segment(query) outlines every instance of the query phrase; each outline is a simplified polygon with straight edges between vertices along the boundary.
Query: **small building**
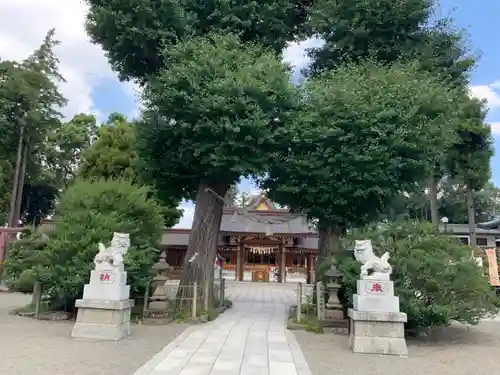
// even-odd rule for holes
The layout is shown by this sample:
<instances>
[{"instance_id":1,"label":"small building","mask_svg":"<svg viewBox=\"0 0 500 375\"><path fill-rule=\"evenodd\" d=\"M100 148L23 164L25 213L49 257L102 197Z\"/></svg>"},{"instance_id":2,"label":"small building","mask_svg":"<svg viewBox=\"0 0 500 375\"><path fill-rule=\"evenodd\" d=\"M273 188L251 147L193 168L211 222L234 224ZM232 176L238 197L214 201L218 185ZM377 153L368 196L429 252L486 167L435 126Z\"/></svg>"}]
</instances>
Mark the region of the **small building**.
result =
<instances>
[{"instance_id":1,"label":"small building","mask_svg":"<svg viewBox=\"0 0 500 375\"><path fill-rule=\"evenodd\" d=\"M500 220L484 223L479 223L476 227L476 245L482 248L500 248ZM468 245L473 245L470 243L469 228L467 224L444 224L441 229L453 236L459 238L461 242Z\"/></svg>"},{"instance_id":2,"label":"small building","mask_svg":"<svg viewBox=\"0 0 500 375\"><path fill-rule=\"evenodd\" d=\"M278 209L265 195L259 195L253 199L249 206L244 209L232 208L224 208L218 242L218 254L224 261L224 272L226 278L241 281L276 281L280 282L293 281L312 282L314 275L318 235L309 225L307 219L304 215L292 213L285 209ZM190 229L178 229L172 228L165 231L161 243L167 251L167 262L178 271L182 268L190 235Z\"/></svg>"}]
</instances>

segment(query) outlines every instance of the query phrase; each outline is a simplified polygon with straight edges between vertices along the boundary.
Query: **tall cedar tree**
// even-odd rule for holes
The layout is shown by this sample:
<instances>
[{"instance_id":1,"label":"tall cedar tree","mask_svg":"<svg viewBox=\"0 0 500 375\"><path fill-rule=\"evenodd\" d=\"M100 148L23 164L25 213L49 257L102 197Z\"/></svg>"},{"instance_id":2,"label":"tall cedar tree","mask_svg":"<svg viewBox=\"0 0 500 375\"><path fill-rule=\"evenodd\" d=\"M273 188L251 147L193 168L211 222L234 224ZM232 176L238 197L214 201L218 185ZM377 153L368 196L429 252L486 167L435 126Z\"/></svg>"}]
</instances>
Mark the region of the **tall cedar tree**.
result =
<instances>
[{"instance_id":1,"label":"tall cedar tree","mask_svg":"<svg viewBox=\"0 0 500 375\"><path fill-rule=\"evenodd\" d=\"M46 141L48 134L61 125L59 109L67 102L58 89L58 82L63 81L58 69L59 62L53 50L60 43L54 39L55 30L50 30L39 47L26 59L20 63L5 61L1 61L0 74L0 127L2 131L0 145L0 152L3 160L15 168L0 167L6 173L10 174L11 197L10 214L10 223L16 225L21 215L21 207L23 198L24 184L33 184L36 179L36 173L43 162L40 158L39 150Z\"/></svg>"},{"instance_id":2,"label":"tall cedar tree","mask_svg":"<svg viewBox=\"0 0 500 375\"><path fill-rule=\"evenodd\" d=\"M455 113L456 90L444 86L432 76L422 71L416 66L402 64L387 68L377 63L369 61L361 64L347 64L340 66L333 72L328 72L306 81L303 87L302 113L294 120L293 141L273 165L263 183L263 187L269 189L270 197L279 203L291 205L295 210L303 210L312 218L317 218L320 241L318 248L318 265L325 259L330 251L339 249L339 238L347 228L363 225L375 219L398 193L411 187L415 182L424 177L430 165L441 158L446 145L451 141L456 120Z\"/></svg>"},{"instance_id":3,"label":"tall cedar tree","mask_svg":"<svg viewBox=\"0 0 500 375\"><path fill-rule=\"evenodd\" d=\"M195 38L171 48L166 66L145 89L143 118L137 129L140 142L140 155L159 191L170 191L174 195L187 197L196 195L196 208L181 283L185 284L211 282L213 277L213 266L225 195L231 185L237 182L241 176L256 174L269 167L272 154L282 147L284 134L291 121L296 98L295 88L290 82L290 74L276 55L255 44L240 42L237 36L212 34L204 38Z\"/></svg>"}]
</instances>

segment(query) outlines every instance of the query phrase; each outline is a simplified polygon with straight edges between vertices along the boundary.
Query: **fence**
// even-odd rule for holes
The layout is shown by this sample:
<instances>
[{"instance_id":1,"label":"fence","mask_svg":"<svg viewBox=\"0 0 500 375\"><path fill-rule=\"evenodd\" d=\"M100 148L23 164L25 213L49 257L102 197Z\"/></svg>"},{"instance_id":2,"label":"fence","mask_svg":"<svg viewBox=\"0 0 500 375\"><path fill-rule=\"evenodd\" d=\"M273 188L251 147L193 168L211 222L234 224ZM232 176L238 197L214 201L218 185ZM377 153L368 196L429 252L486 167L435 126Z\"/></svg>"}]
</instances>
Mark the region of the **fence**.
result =
<instances>
[{"instance_id":1,"label":"fence","mask_svg":"<svg viewBox=\"0 0 500 375\"><path fill-rule=\"evenodd\" d=\"M325 319L326 309L325 305L327 297L327 292L325 287L320 281L315 284L308 284L298 283L297 288L297 296L296 321L298 322L302 321L304 316L311 317L315 317L316 319L321 321Z\"/></svg>"},{"instance_id":2,"label":"fence","mask_svg":"<svg viewBox=\"0 0 500 375\"><path fill-rule=\"evenodd\" d=\"M174 320L181 322L204 316L209 320L215 317L220 309L227 306L226 301L226 284L225 279L219 279L211 286L201 286L196 283L192 285L179 285L177 280L169 280L165 283L156 283L150 282L143 297L134 297L135 304L132 310L132 321L144 321L148 320L151 324L157 324ZM35 282L32 297L32 302L29 307L36 319L41 314L47 312L49 307L43 286L40 282Z\"/></svg>"}]
</instances>

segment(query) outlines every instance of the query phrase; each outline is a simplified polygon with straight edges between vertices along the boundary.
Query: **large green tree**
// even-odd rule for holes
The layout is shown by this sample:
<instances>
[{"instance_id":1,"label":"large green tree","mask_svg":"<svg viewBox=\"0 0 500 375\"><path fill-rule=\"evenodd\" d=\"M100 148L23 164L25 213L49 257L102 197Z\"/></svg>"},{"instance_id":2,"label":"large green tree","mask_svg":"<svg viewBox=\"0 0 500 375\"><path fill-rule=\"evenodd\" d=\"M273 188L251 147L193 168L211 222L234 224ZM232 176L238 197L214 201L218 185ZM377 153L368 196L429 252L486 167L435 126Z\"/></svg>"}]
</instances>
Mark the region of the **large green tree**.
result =
<instances>
[{"instance_id":1,"label":"large green tree","mask_svg":"<svg viewBox=\"0 0 500 375\"><path fill-rule=\"evenodd\" d=\"M467 224L469 221L468 214L467 191L461 178L457 179L446 177L441 180L438 187L438 197L437 201L438 211L438 216L440 219L444 217L448 218L449 223L458 224ZM385 218L391 221L397 221L400 219L406 219L424 221L431 221L431 214L427 188L418 183L417 188L410 192L405 192L397 196L387 208ZM500 190L489 181L483 188L474 192L475 221L479 223L489 221L498 217L500 213Z\"/></svg>"},{"instance_id":2,"label":"large green tree","mask_svg":"<svg viewBox=\"0 0 500 375\"><path fill-rule=\"evenodd\" d=\"M168 64L145 89L143 118L137 129L140 142L140 155L158 189L186 197L196 196L196 206L181 284L210 281L213 276L213 266L225 195L230 186L238 181L240 177L259 173L267 167L272 160L271 155L282 147L283 135L290 123L296 98L294 88L290 81L290 74L276 55L255 44L242 44L237 36L212 34L205 38L196 38L171 48Z\"/></svg>"},{"instance_id":3,"label":"large green tree","mask_svg":"<svg viewBox=\"0 0 500 375\"><path fill-rule=\"evenodd\" d=\"M454 238L437 231L435 226L428 223L416 223L409 222L385 226L378 225L374 228L365 229L351 233L346 239L346 245L351 249L355 239L372 239L375 253L380 255L388 250L393 270L391 277L394 281L395 294L399 296L401 311L408 315L407 328L442 326L449 325L453 320L469 324L478 324L482 318L493 316L498 313L500 305L499 300L489 282L488 278L484 276L486 270L478 265L472 256L470 247L465 246ZM352 297L356 290L356 282L359 278L359 263L346 257L340 260L340 267L344 275L342 283L343 294L342 299L346 307L352 307Z\"/></svg>"},{"instance_id":4,"label":"large green tree","mask_svg":"<svg viewBox=\"0 0 500 375\"><path fill-rule=\"evenodd\" d=\"M23 223L36 225L54 211L57 197L62 190L66 188L73 181L84 150L89 147L97 129L95 116L77 113L71 120L64 122L50 130L42 143L32 145L33 151L28 160L28 164L21 202L20 218Z\"/></svg>"},{"instance_id":5,"label":"large green tree","mask_svg":"<svg viewBox=\"0 0 500 375\"><path fill-rule=\"evenodd\" d=\"M475 192L481 190L488 181L490 177L490 160L493 155L493 143L490 126L485 123L486 114L485 103L471 98L466 98L462 107L461 120L457 128L458 140L449 148L448 157L448 170L450 175L461 181L465 188L467 199L469 232L472 245L476 243L476 232L475 215L474 196Z\"/></svg>"},{"instance_id":6,"label":"large green tree","mask_svg":"<svg viewBox=\"0 0 500 375\"><path fill-rule=\"evenodd\" d=\"M318 252L319 263L324 260L329 252L338 250L339 239L346 229L363 225L377 218L399 192L411 189L415 182L423 178L435 161L441 158L443 150L453 137L456 91L443 85L431 75L419 70L418 66L401 64L388 67L370 61L363 63L340 66L333 72L324 73L307 81L302 88L302 110L295 120L293 132L289 134L291 142L273 164L263 182L263 187L269 190L270 198L297 211L305 211L311 218L318 219L318 229L320 238Z\"/></svg>"},{"instance_id":7,"label":"large green tree","mask_svg":"<svg viewBox=\"0 0 500 375\"><path fill-rule=\"evenodd\" d=\"M117 71L122 79L135 80L145 83L151 75L168 66L168 54L171 48L178 43L195 36L203 36L212 31L218 31L238 34L243 42L258 42L280 54L288 41L295 40L302 32L312 0L266 0L220 1L202 2L194 0L132 0L86 0L90 7L87 22L87 30L92 40L103 47L113 68Z\"/></svg>"},{"instance_id":8,"label":"large green tree","mask_svg":"<svg viewBox=\"0 0 500 375\"><path fill-rule=\"evenodd\" d=\"M50 134L45 145L45 150L40 150L45 154L47 167L59 187L67 187L69 182L74 179L87 149L91 146L97 135L98 128L95 116L81 113L76 115L70 120L63 123Z\"/></svg>"},{"instance_id":9,"label":"large green tree","mask_svg":"<svg viewBox=\"0 0 500 375\"><path fill-rule=\"evenodd\" d=\"M141 169L138 161L137 138L137 132L136 125L128 121L124 115L119 113L111 113L106 123L101 125L94 137L94 142L88 147L84 151L81 156L81 160L76 174L80 177L87 179L124 179L132 181L136 183L143 183L145 172ZM180 200L168 192L160 191L151 192L162 204L162 211L164 219L164 226L171 227L177 223L181 213L181 211L177 208Z\"/></svg>"},{"instance_id":10,"label":"large green tree","mask_svg":"<svg viewBox=\"0 0 500 375\"><path fill-rule=\"evenodd\" d=\"M418 61L420 69L429 71L457 84L466 84L467 73L474 64L474 59L469 55L463 32L454 27L450 19L441 19L431 24L435 9L438 5L436 0L362 0L354 2L347 0L317 0L311 8L308 26L310 35L322 38L325 43L321 46L309 50L309 55L312 59L312 63L306 70L306 75L314 75L325 71L334 69L347 62L357 62L370 58L384 64L392 64L397 61Z\"/></svg>"},{"instance_id":11,"label":"large green tree","mask_svg":"<svg viewBox=\"0 0 500 375\"><path fill-rule=\"evenodd\" d=\"M44 286L46 296L51 300L53 308L74 307L74 301L82 295L84 285L88 282L89 273L94 267L93 261L98 249L98 242L108 245L114 232L130 233L131 246L125 258L132 297L143 296L144 289L149 279L156 252L155 248L160 240L162 232L162 222L161 209L158 203L151 195L148 187L135 184L125 180L99 179L94 181L80 180L73 183L61 196L56 212L57 226L48 233L45 239L36 234L14 245L6 263L7 279L12 286L25 288L26 281L40 280Z\"/></svg>"},{"instance_id":12,"label":"large green tree","mask_svg":"<svg viewBox=\"0 0 500 375\"><path fill-rule=\"evenodd\" d=\"M0 103L2 136L1 144L3 157L15 166L11 169L12 187L9 211L9 224L16 227L21 214L21 205L25 181L39 147L46 141L47 135L61 124L61 115L58 110L67 102L58 89L58 83L63 80L58 70L59 62L54 52L54 48L60 43L54 39L54 30L50 30L39 48L32 53L28 58L19 63L15 62L3 61L1 68L0 97L2 98Z\"/></svg>"},{"instance_id":13,"label":"large green tree","mask_svg":"<svg viewBox=\"0 0 500 375\"><path fill-rule=\"evenodd\" d=\"M137 153L135 141L136 137L136 130L133 124L129 122L122 114L114 113L109 116L106 123L101 126L98 130L95 141L92 146L87 148L83 154L81 162L79 166L78 174L85 178L125 178L133 180L138 180L137 159Z\"/></svg>"}]
</instances>

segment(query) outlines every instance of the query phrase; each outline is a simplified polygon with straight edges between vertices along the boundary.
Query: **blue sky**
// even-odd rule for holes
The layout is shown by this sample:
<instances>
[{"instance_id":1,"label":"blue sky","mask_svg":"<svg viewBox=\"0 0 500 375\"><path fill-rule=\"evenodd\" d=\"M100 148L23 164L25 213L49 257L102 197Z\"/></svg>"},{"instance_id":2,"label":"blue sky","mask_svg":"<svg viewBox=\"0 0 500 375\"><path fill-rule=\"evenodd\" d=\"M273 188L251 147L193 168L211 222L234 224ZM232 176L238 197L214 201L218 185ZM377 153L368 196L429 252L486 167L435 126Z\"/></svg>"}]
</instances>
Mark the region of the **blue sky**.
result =
<instances>
[{"instance_id":1,"label":"blue sky","mask_svg":"<svg viewBox=\"0 0 500 375\"><path fill-rule=\"evenodd\" d=\"M60 59L62 73L67 82L61 84L61 89L69 100L69 104L64 110L65 115L69 117L79 112L96 114L103 121L111 111L121 112L129 116L135 116L138 110L137 89L134 85L119 82L114 72L112 72L100 47L90 43L84 29L84 21L87 8L81 0L1 0L0 5L0 58L20 60L39 45L45 34L50 28L56 28L56 35L62 43L56 51ZM441 7L437 16L452 16L457 26L467 30L473 52L481 55L476 68L472 75L471 92L475 95L488 100L489 108L488 122L492 125L496 149L500 151L500 51L495 42L497 32L497 20L500 13L500 0L490 0L474 1L468 0L441 0ZM308 64L303 49L315 45L319 41L309 40L300 45L294 44L284 52L284 58L299 69ZM177 227L190 227L194 210L192 204L184 201L185 216ZM492 160L492 181L500 187L500 155L495 155ZM257 192L251 181L242 181L240 189L250 192Z\"/></svg>"}]
</instances>

